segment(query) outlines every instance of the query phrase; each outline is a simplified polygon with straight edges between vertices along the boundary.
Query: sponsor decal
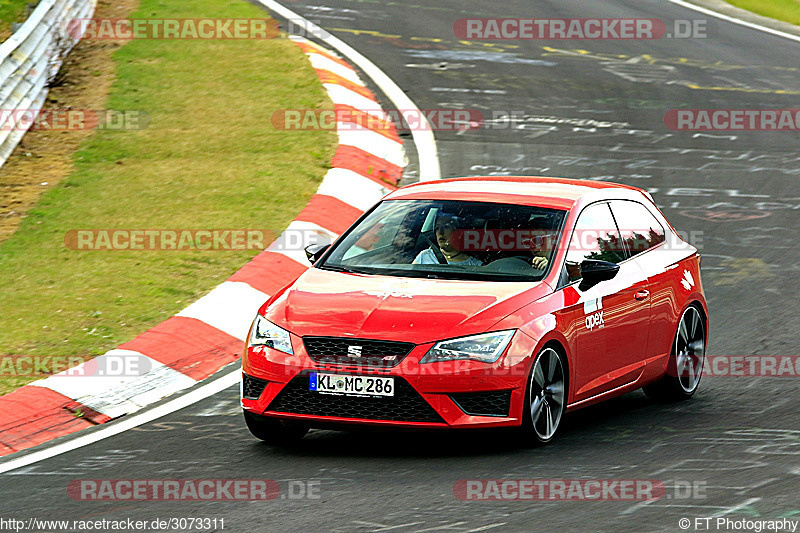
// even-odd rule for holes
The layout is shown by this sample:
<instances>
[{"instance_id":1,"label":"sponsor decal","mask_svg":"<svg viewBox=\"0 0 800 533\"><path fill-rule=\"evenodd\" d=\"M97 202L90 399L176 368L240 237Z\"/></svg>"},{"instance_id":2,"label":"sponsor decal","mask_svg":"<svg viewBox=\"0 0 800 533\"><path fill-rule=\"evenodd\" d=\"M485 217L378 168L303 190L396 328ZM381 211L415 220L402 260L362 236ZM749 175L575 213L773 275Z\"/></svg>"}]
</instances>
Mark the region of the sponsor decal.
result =
<instances>
[{"instance_id":1,"label":"sponsor decal","mask_svg":"<svg viewBox=\"0 0 800 533\"><path fill-rule=\"evenodd\" d=\"M588 300L584 303L584 314L589 316L585 316L586 329L592 331L596 328L600 328L604 327L604 320L602 306L602 297L594 299Z\"/></svg>"}]
</instances>

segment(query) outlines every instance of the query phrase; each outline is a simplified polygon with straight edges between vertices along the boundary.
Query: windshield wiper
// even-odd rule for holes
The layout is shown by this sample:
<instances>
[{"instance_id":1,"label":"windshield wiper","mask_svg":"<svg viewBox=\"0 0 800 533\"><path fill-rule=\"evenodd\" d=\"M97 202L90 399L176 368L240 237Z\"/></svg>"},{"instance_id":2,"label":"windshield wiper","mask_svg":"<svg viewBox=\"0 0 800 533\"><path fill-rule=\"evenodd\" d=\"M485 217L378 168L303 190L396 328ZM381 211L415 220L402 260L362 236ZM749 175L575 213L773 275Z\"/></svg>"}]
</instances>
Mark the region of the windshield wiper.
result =
<instances>
[{"instance_id":1,"label":"windshield wiper","mask_svg":"<svg viewBox=\"0 0 800 533\"><path fill-rule=\"evenodd\" d=\"M337 265L331 265L325 264L319 267L319 268L332 271L348 273L359 274L364 272L359 272L349 268Z\"/></svg>"}]
</instances>

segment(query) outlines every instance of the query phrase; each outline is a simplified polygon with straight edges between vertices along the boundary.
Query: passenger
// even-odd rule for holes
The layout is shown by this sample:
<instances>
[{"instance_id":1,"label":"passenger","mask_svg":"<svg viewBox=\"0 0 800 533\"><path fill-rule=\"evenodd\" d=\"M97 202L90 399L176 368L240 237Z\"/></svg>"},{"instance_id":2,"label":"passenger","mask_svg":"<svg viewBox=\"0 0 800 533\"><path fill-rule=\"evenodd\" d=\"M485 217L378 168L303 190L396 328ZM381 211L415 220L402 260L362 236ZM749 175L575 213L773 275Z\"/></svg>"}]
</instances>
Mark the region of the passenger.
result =
<instances>
[{"instance_id":1,"label":"passenger","mask_svg":"<svg viewBox=\"0 0 800 533\"><path fill-rule=\"evenodd\" d=\"M464 228L464 224L461 218L452 214L439 213L434 224L434 230L436 238L436 243L431 243L432 246L420 252L414 260L412 264L442 264L438 257L442 257L449 264L458 264L480 266L483 264L481 260L462 251L458 250L451 244L450 240L455 230ZM438 251L432 247L438 244Z\"/></svg>"}]
</instances>

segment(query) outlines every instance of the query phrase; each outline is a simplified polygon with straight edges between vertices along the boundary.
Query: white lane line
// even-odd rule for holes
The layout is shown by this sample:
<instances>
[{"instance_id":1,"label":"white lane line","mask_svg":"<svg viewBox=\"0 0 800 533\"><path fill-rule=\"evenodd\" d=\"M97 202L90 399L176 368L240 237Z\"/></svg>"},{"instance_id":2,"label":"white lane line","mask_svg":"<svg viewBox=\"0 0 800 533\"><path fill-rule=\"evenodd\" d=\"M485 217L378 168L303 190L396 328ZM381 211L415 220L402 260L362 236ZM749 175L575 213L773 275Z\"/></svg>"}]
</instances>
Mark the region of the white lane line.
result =
<instances>
[{"instance_id":1,"label":"white lane line","mask_svg":"<svg viewBox=\"0 0 800 533\"><path fill-rule=\"evenodd\" d=\"M257 0L262 4L282 17L297 23L325 43L334 48L362 70L386 95L397 109L406 109L415 111L419 116L423 116L422 112L394 81L372 62L356 50L339 39L327 33L323 29L273 0ZM420 170L420 181L436 180L441 178L441 174L436 143L432 128L414 128L411 132L418 154Z\"/></svg>"},{"instance_id":2,"label":"white lane line","mask_svg":"<svg viewBox=\"0 0 800 533\"><path fill-rule=\"evenodd\" d=\"M45 460L97 442L121 433L177 411L213 395L239 382L241 374L239 368L175 399L145 412L105 424L95 431L74 438L48 448L16 458L12 457L4 460L0 460L0 474Z\"/></svg>"},{"instance_id":3,"label":"white lane line","mask_svg":"<svg viewBox=\"0 0 800 533\"><path fill-rule=\"evenodd\" d=\"M731 16L720 13L700 6L681 0L666 0L674 4L724 20L736 24L767 33L795 41L800 43L800 36L784 32L755 23L747 21Z\"/></svg>"},{"instance_id":4,"label":"white lane line","mask_svg":"<svg viewBox=\"0 0 800 533\"><path fill-rule=\"evenodd\" d=\"M244 341L252 321L260 306L268 300L270 296L243 282L234 282L226 281L176 315L184 317L195 318L232 336Z\"/></svg>"},{"instance_id":5,"label":"white lane line","mask_svg":"<svg viewBox=\"0 0 800 533\"><path fill-rule=\"evenodd\" d=\"M334 61L329 58L317 53L308 53L306 54L310 61L313 68L327 71L340 76L360 86L364 85L353 69L344 66Z\"/></svg>"}]
</instances>

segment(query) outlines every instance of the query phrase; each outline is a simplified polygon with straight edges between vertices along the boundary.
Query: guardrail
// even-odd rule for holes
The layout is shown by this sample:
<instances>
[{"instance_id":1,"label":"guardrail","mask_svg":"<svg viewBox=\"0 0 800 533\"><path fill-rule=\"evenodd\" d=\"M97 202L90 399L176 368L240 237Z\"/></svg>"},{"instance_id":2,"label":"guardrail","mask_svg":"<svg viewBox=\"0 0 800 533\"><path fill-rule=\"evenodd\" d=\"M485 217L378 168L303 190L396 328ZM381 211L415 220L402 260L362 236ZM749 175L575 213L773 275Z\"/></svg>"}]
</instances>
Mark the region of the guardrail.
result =
<instances>
[{"instance_id":1,"label":"guardrail","mask_svg":"<svg viewBox=\"0 0 800 533\"><path fill-rule=\"evenodd\" d=\"M4 164L24 135L33 124L43 105L49 89L48 85L60 68L65 56L80 39L81 35L75 35L75 25L70 22L75 19L90 18L94 12L97 0L42 0L21 27L0 46L0 167Z\"/></svg>"}]
</instances>

